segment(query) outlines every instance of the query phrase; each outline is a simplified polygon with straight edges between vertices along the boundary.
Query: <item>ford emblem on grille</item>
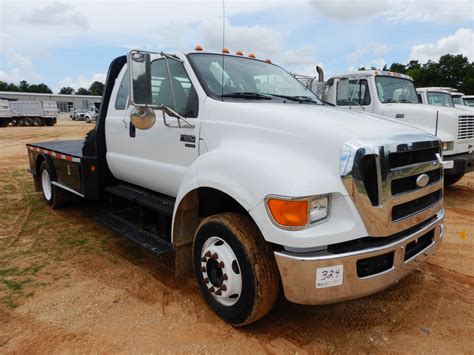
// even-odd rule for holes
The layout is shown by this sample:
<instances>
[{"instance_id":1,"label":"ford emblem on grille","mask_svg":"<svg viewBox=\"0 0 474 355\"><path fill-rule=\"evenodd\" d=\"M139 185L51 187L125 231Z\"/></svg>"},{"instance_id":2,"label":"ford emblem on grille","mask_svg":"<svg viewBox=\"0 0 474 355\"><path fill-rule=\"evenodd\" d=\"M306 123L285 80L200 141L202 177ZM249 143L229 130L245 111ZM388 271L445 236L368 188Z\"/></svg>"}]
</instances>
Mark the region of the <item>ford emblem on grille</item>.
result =
<instances>
[{"instance_id":1,"label":"ford emblem on grille","mask_svg":"<svg viewBox=\"0 0 474 355\"><path fill-rule=\"evenodd\" d=\"M423 187L427 185L429 181L429 176L426 174L422 174L418 176L416 180L416 185L419 187Z\"/></svg>"}]
</instances>

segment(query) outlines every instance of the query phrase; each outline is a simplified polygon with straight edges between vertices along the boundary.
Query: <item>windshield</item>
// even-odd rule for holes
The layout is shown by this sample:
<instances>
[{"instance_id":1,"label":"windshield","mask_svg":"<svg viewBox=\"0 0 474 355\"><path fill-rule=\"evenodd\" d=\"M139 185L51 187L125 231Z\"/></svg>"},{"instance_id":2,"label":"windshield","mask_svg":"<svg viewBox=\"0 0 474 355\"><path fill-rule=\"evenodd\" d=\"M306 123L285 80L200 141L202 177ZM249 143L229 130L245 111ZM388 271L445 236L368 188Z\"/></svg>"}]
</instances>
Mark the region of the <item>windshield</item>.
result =
<instances>
[{"instance_id":1,"label":"windshield","mask_svg":"<svg viewBox=\"0 0 474 355\"><path fill-rule=\"evenodd\" d=\"M452 96L452 99L455 105L463 105L462 97L460 96Z\"/></svg>"},{"instance_id":2,"label":"windshield","mask_svg":"<svg viewBox=\"0 0 474 355\"><path fill-rule=\"evenodd\" d=\"M465 105L469 106L474 107L474 97L472 98L463 98L463 101Z\"/></svg>"},{"instance_id":3,"label":"windshield","mask_svg":"<svg viewBox=\"0 0 474 355\"><path fill-rule=\"evenodd\" d=\"M378 94L379 98L382 103L419 103L416 91L413 82L407 79L400 78L396 77L384 76L376 76L375 79Z\"/></svg>"},{"instance_id":4,"label":"windshield","mask_svg":"<svg viewBox=\"0 0 474 355\"><path fill-rule=\"evenodd\" d=\"M216 98L227 97L231 94L238 94L231 97L249 98L250 94L273 95L278 99L278 95L290 97L308 97L316 101L317 97L301 83L287 72L281 68L275 65L257 60L243 57L226 56L223 63L223 56L218 54L207 54L193 53L188 56L201 82L209 96Z\"/></svg>"},{"instance_id":5,"label":"windshield","mask_svg":"<svg viewBox=\"0 0 474 355\"><path fill-rule=\"evenodd\" d=\"M437 92L427 92L427 98L428 104L437 106L441 106L454 107L453 99L452 99L451 95L447 93Z\"/></svg>"}]
</instances>

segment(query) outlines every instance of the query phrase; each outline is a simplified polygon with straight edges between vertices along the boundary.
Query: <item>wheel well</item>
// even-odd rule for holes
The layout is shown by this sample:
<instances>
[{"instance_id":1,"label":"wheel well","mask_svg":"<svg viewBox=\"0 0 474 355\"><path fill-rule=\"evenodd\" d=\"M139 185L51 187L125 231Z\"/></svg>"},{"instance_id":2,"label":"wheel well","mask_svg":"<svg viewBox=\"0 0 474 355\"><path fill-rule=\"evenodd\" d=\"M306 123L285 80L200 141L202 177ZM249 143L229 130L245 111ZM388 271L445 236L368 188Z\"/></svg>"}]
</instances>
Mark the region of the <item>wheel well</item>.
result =
<instances>
[{"instance_id":1,"label":"wheel well","mask_svg":"<svg viewBox=\"0 0 474 355\"><path fill-rule=\"evenodd\" d=\"M247 211L242 205L229 195L217 189L205 187L201 187L191 191L182 198L176 211L173 229L173 238L172 240L176 247L176 251L175 272L180 275L189 274L192 270L192 245L194 238L194 234L200 223L205 218L219 213L230 212L235 212L249 215Z\"/></svg>"},{"instance_id":2,"label":"wheel well","mask_svg":"<svg viewBox=\"0 0 474 355\"><path fill-rule=\"evenodd\" d=\"M39 154L36 160L36 172L37 176L38 176L40 172L40 168L41 164L45 159L43 155Z\"/></svg>"}]
</instances>

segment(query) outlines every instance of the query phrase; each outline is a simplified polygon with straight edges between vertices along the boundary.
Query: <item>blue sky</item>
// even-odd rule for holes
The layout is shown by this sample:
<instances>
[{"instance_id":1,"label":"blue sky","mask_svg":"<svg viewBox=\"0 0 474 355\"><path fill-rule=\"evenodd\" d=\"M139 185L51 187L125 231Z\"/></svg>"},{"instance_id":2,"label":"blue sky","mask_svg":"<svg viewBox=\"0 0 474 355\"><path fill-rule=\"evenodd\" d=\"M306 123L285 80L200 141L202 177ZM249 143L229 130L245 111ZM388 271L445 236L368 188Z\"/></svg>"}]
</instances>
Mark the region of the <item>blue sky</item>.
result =
<instances>
[{"instance_id":1,"label":"blue sky","mask_svg":"<svg viewBox=\"0 0 474 355\"><path fill-rule=\"evenodd\" d=\"M255 53L259 58L269 58L291 71L306 74L314 74L315 65L320 64L328 75L355 69L360 66L381 66L395 62L407 63L411 58L424 62L447 53L456 54L460 53L474 60L474 37L473 30L474 2L470 0L353 0L349 1L335 0L256 1L244 0L225 0L226 15L225 20L226 33L225 42L232 52L239 50ZM108 65L113 58L133 48L172 51L188 51L193 49L196 43L202 44L206 50L220 50L222 46L222 1L156 1L117 1L107 0L85 1L24 1L0 0L0 80L14 82L24 79L31 83L44 82L57 92L62 86L87 87L94 80L104 81Z\"/></svg>"}]
</instances>

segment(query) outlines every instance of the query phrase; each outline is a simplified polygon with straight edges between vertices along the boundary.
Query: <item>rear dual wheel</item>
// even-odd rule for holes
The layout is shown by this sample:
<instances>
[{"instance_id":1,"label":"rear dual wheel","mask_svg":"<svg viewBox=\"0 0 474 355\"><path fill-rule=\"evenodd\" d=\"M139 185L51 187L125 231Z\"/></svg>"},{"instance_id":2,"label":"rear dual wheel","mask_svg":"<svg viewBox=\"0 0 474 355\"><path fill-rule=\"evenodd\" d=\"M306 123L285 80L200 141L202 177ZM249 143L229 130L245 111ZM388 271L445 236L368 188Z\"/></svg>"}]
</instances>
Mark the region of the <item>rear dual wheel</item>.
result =
<instances>
[{"instance_id":1,"label":"rear dual wheel","mask_svg":"<svg viewBox=\"0 0 474 355\"><path fill-rule=\"evenodd\" d=\"M223 213L206 218L199 226L195 236L193 251L195 274L204 297L209 305L221 318L235 326L243 326L256 321L268 313L275 303L278 294L279 284L279 276L273 253L253 221L247 216L235 213Z\"/></svg>"},{"instance_id":2,"label":"rear dual wheel","mask_svg":"<svg viewBox=\"0 0 474 355\"><path fill-rule=\"evenodd\" d=\"M52 184L53 178L53 174L52 170L48 165L46 161L43 161L40 166L39 178L41 182L42 193L44 199L52 209L58 209L64 206L68 202L70 198L70 194L66 191Z\"/></svg>"},{"instance_id":3,"label":"rear dual wheel","mask_svg":"<svg viewBox=\"0 0 474 355\"><path fill-rule=\"evenodd\" d=\"M8 125L10 122L11 121L7 118L0 118L0 127L4 127L8 126Z\"/></svg>"}]
</instances>

